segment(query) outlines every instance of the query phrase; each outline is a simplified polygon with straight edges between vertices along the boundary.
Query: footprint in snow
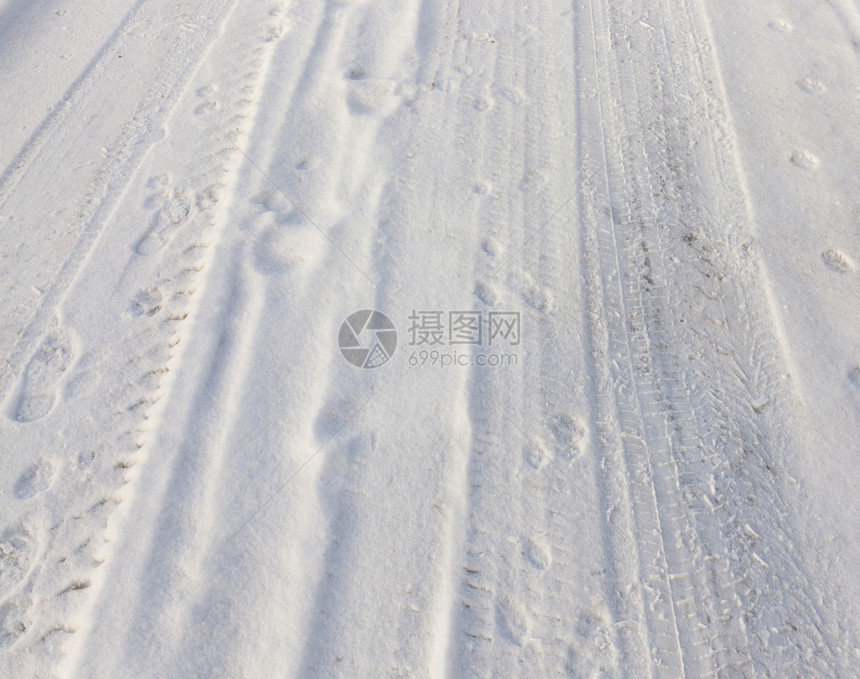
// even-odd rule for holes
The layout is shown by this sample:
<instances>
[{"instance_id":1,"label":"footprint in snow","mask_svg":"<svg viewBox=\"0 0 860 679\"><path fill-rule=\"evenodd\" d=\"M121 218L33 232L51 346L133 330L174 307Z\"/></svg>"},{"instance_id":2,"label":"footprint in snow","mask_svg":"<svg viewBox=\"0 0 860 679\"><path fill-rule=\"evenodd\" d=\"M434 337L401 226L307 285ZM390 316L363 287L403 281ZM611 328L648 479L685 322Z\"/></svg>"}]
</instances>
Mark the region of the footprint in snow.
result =
<instances>
[{"instance_id":1,"label":"footprint in snow","mask_svg":"<svg viewBox=\"0 0 860 679\"><path fill-rule=\"evenodd\" d=\"M64 400L72 400L83 396L92 392L98 383L101 377L98 371L89 369L78 369L75 373L70 376L63 389L63 396Z\"/></svg>"},{"instance_id":2,"label":"footprint in snow","mask_svg":"<svg viewBox=\"0 0 860 679\"><path fill-rule=\"evenodd\" d=\"M520 189L528 193L533 193L540 192L545 186L547 182L545 172L538 169L533 169L526 172L523 176L520 183Z\"/></svg>"},{"instance_id":3,"label":"footprint in snow","mask_svg":"<svg viewBox=\"0 0 860 679\"><path fill-rule=\"evenodd\" d=\"M251 203L258 206L264 211L285 211L289 206L285 198L279 192L272 189L266 189L254 195L251 199Z\"/></svg>"},{"instance_id":4,"label":"footprint in snow","mask_svg":"<svg viewBox=\"0 0 860 679\"><path fill-rule=\"evenodd\" d=\"M56 468L54 463L49 458L44 458L29 466L16 481L14 488L14 496L18 499L28 499L43 492L49 488L53 481Z\"/></svg>"},{"instance_id":5,"label":"footprint in snow","mask_svg":"<svg viewBox=\"0 0 860 679\"><path fill-rule=\"evenodd\" d=\"M810 151L801 149L797 149L792 152L790 159L791 163L802 169L814 169L819 163L819 159Z\"/></svg>"},{"instance_id":6,"label":"footprint in snow","mask_svg":"<svg viewBox=\"0 0 860 679\"><path fill-rule=\"evenodd\" d=\"M14 645L17 640L26 633L33 623L32 619L29 614L32 602L28 597L19 596L0 605L0 649L6 649Z\"/></svg>"},{"instance_id":7,"label":"footprint in snow","mask_svg":"<svg viewBox=\"0 0 860 679\"><path fill-rule=\"evenodd\" d=\"M355 115L371 115L386 116L393 112L401 102L401 88L393 80L382 78L351 78L348 83L347 101L351 111Z\"/></svg>"},{"instance_id":8,"label":"footprint in snow","mask_svg":"<svg viewBox=\"0 0 860 679\"><path fill-rule=\"evenodd\" d=\"M501 635L511 643L521 647L530 633L530 620L528 615L524 609L514 601L508 600L502 600L497 604L496 617L497 627Z\"/></svg>"},{"instance_id":9,"label":"footprint in snow","mask_svg":"<svg viewBox=\"0 0 860 679\"><path fill-rule=\"evenodd\" d=\"M575 628L576 637L572 642L569 649L567 667L573 676L590 676L593 667L600 666L609 669L614 668L617 658L612 640L611 623L607 616L597 611L585 611L580 617Z\"/></svg>"},{"instance_id":10,"label":"footprint in snow","mask_svg":"<svg viewBox=\"0 0 860 679\"><path fill-rule=\"evenodd\" d=\"M496 304L499 298L498 290L494 284L490 282L479 281L475 283L474 294L485 304L492 307Z\"/></svg>"},{"instance_id":11,"label":"footprint in snow","mask_svg":"<svg viewBox=\"0 0 860 679\"><path fill-rule=\"evenodd\" d=\"M482 250L488 255L492 257L499 257L502 252L502 248L499 242L494 237L489 237L482 242ZM489 184L484 184L482 185L476 185L476 193L486 194L489 190Z\"/></svg>"},{"instance_id":12,"label":"footprint in snow","mask_svg":"<svg viewBox=\"0 0 860 679\"><path fill-rule=\"evenodd\" d=\"M776 18L769 22L768 26L773 30L782 33L787 33L793 31L793 25L787 20L783 18Z\"/></svg>"},{"instance_id":13,"label":"footprint in snow","mask_svg":"<svg viewBox=\"0 0 860 679\"><path fill-rule=\"evenodd\" d=\"M196 200L196 205L199 210L204 211L209 209L219 202L219 191L221 187L218 185L214 184L197 192L195 196Z\"/></svg>"},{"instance_id":14,"label":"footprint in snow","mask_svg":"<svg viewBox=\"0 0 860 679\"><path fill-rule=\"evenodd\" d=\"M30 569L36 549L36 540L34 535L23 527L9 528L0 535L0 599L4 598L12 589L20 583Z\"/></svg>"},{"instance_id":15,"label":"footprint in snow","mask_svg":"<svg viewBox=\"0 0 860 679\"><path fill-rule=\"evenodd\" d=\"M552 564L552 558L551 547L543 537L535 537L524 541L522 554L530 565L539 570L545 570Z\"/></svg>"},{"instance_id":16,"label":"footprint in snow","mask_svg":"<svg viewBox=\"0 0 860 679\"><path fill-rule=\"evenodd\" d=\"M219 106L219 102L216 100L211 100L200 103L194 110L195 115L207 115L217 110Z\"/></svg>"},{"instance_id":17,"label":"footprint in snow","mask_svg":"<svg viewBox=\"0 0 860 679\"><path fill-rule=\"evenodd\" d=\"M480 113L483 113L491 109L495 103L494 99L489 95L483 95L474 99L472 103L474 110Z\"/></svg>"},{"instance_id":18,"label":"footprint in snow","mask_svg":"<svg viewBox=\"0 0 860 679\"><path fill-rule=\"evenodd\" d=\"M307 171L312 170L319 166L320 162L320 157L311 155L301 159L295 163L295 169L302 171Z\"/></svg>"},{"instance_id":19,"label":"footprint in snow","mask_svg":"<svg viewBox=\"0 0 860 679\"><path fill-rule=\"evenodd\" d=\"M569 461L576 459L581 453L581 448L587 432L584 424L577 416L570 414L562 414L555 417L549 425L556 443L558 456Z\"/></svg>"},{"instance_id":20,"label":"footprint in snow","mask_svg":"<svg viewBox=\"0 0 860 679\"><path fill-rule=\"evenodd\" d=\"M484 196L489 194L493 187L491 183L487 181L480 181L475 183L473 190L475 194ZM496 253L488 252L488 254L494 254ZM487 251L485 247L485 251Z\"/></svg>"},{"instance_id":21,"label":"footprint in snow","mask_svg":"<svg viewBox=\"0 0 860 679\"><path fill-rule=\"evenodd\" d=\"M268 24L263 41L268 42L273 42L277 40L287 31L292 28L292 24L290 20L286 18L278 18L278 15L280 8L273 8L269 15L276 18Z\"/></svg>"},{"instance_id":22,"label":"footprint in snow","mask_svg":"<svg viewBox=\"0 0 860 679\"><path fill-rule=\"evenodd\" d=\"M547 288L541 285L527 272L521 269L515 269L509 277L509 284L513 287L518 289L519 295L525 303L540 313L549 313L553 310L554 304L554 300L551 291Z\"/></svg>"},{"instance_id":23,"label":"footprint in snow","mask_svg":"<svg viewBox=\"0 0 860 679\"><path fill-rule=\"evenodd\" d=\"M169 186L171 178L169 174L165 173L154 175L147 180L146 184L146 188L154 191L161 192L165 191Z\"/></svg>"},{"instance_id":24,"label":"footprint in snow","mask_svg":"<svg viewBox=\"0 0 860 679\"><path fill-rule=\"evenodd\" d=\"M269 275L282 275L294 271L315 261L319 256L325 244L324 238L314 227L307 225L286 228L281 225L268 227L258 238L254 250L257 271Z\"/></svg>"},{"instance_id":25,"label":"footprint in snow","mask_svg":"<svg viewBox=\"0 0 860 679\"><path fill-rule=\"evenodd\" d=\"M188 220L192 212L192 204L181 191L177 191L160 207L154 216L149 231L137 245L136 250L141 255L150 255L162 249L178 227Z\"/></svg>"},{"instance_id":26,"label":"footprint in snow","mask_svg":"<svg viewBox=\"0 0 860 679\"><path fill-rule=\"evenodd\" d=\"M798 81L798 87L805 92L809 94L817 94L822 92L826 89L824 84L819 80L812 78L803 78Z\"/></svg>"},{"instance_id":27,"label":"footprint in snow","mask_svg":"<svg viewBox=\"0 0 860 679\"><path fill-rule=\"evenodd\" d=\"M550 458L550 454L543 442L539 440L535 440L527 443L523 448L523 456L526 463L533 469L538 471L545 467Z\"/></svg>"},{"instance_id":28,"label":"footprint in snow","mask_svg":"<svg viewBox=\"0 0 860 679\"><path fill-rule=\"evenodd\" d=\"M821 257L826 266L831 270L838 273L847 273L853 270L853 264L849 258L837 249L829 249L822 253Z\"/></svg>"},{"instance_id":29,"label":"footprint in snow","mask_svg":"<svg viewBox=\"0 0 860 679\"><path fill-rule=\"evenodd\" d=\"M68 330L60 328L48 333L31 359L24 373L21 392L15 412L16 419L21 422L33 422L45 416L53 407L57 397L57 388L61 379L71 365L75 357L72 338Z\"/></svg>"},{"instance_id":30,"label":"footprint in snow","mask_svg":"<svg viewBox=\"0 0 860 679\"><path fill-rule=\"evenodd\" d=\"M163 296L161 292L158 288L147 288L138 292L131 301L130 308L132 313L137 316L145 315L148 316L153 316L161 310L163 305Z\"/></svg>"}]
</instances>

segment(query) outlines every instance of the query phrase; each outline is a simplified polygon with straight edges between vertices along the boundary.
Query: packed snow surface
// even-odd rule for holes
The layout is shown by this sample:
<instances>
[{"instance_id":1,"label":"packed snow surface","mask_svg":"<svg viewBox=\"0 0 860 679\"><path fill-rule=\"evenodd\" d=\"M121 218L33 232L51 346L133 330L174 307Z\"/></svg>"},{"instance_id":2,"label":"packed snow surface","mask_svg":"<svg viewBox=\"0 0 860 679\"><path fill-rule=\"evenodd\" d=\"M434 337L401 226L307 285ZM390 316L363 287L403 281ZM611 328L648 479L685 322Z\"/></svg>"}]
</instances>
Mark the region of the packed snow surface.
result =
<instances>
[{"instance_id":1,"label":"packed snow surface","mask_svg":"<svg viewBox=\"0 0 860 679\"><path fill-rule=\"evenodd\" d=\"M576 0L527 3L513 0L114 0L0 0L0 677L18 678L544 678L857 677L860 658L860 12L855 0Z\"/></svg>"}]
</instances>

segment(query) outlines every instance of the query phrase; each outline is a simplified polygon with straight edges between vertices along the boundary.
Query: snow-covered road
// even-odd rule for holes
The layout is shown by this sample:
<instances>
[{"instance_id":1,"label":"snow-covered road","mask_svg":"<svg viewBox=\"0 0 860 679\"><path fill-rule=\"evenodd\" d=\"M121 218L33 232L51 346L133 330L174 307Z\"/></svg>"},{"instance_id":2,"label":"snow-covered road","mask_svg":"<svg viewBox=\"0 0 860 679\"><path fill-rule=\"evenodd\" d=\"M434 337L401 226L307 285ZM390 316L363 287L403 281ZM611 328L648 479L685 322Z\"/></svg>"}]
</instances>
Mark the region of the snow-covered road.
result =
<instances>
[{"instance_id":1,"label":"snow-covered road","mask_svg":"<svg viewBox=\"0 0 860 679\"><path fill-rule=\"evenodd\" d=\"M860 12L851 0L764 0L751 7L736 0L577 0L539 3L420 0L124 0L98 11L79 0L0 0L0 480L0 675L11 677L537 677L853 677L860 658L860 496Z\"/></svg>"}]
</instances>

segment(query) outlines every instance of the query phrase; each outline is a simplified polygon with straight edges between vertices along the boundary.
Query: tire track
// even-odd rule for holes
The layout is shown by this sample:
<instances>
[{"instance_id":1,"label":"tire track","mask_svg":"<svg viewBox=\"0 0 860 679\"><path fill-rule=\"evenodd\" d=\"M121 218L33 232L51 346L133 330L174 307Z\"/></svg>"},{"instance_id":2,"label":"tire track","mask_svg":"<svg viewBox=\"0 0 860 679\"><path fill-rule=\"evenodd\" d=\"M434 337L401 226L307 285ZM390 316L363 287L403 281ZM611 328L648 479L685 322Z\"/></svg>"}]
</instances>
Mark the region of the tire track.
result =
<instances>
[{"instance_id":1,"label":"tire track","mask_svg":"<svg viewBox=\"0 0 860 679\"><path fill-rule=\"evenodd\" d=\"M142 236L131 248L136 253L122 277L141 277L136 268L142 266L149 275L168 271L132 299L131 306L142 318L166 313L174 324L169 354L164 355L165 337L154 334L155 343L147 347L143 334L137 338L144 356L162 356L161 361L139 383L148 388L135 403L144 403L146 425L137 445L140 450L128 464L129 468L145 462L130 475L135 480L147 473L148 464L163 457L164 440L159 430L176 389L177 372L186 361L183 350L194 333L194 323L203 301L199 291L209 277L215 248L230 225L228 219L236 177L243 165L239 148L253 128L259 92L265 82L271 56L290 23L284 12L288 3L275 1L267 5L232 9L222 40L216 42L207 60L206 76L197 76L167 139L155 152L146 186L151 191L144 204L152 217ZM191 521L205 527L212 513L211 487L205 483L217 475L224 434L215 427L195 445L186 445L177 467L185 476L173 479L175 496L192 504L172 503L157 520L180 536ZM220 407L229 406L232 394L224 389L224 381L241 368L244 333L238 333L235 324L226 324L219 340L225 352L235 351L234 359L214 368L210 376L213 394L199 400L201 420L210 422L219 418L212 405L221 395ZM97 662L109 665L115 654L129 653L134 657L134 634L151 616L164 614L170 603L166 590L154 591L138 619L127 628L124 640L111 639L109 653ZM91 672L88 663L99 657L93 650L106 639L86 633L64 666L79 672ZM111 520L111 533L121 537L141 510L142 498L136 498L131 508ZM119 574L112 567L99 582L87 619L104 604L110 580ZM247 315L240 312L241 302L247 295L246 286L237 286L229 300L237 324L247 323ZM162 547L189 568L188 552L199 545L193 543ZM152 668L167 662L173 649L165 646L149 658ZM163 574L167 583L174 572L152 556L148 565ZM237 27L260 26L257 30L239 32ZM181 505L188 511L176 514L171 511Z\"/></svg>"},{"instance_id":2,"label":"tire track","mask_svg":"<svg viewBox=\"0 0 860 679\"><path fill-rule=\"evenodd\" d=\"M115 64L119 53L127 46L130 32L143 21L150 20L154 5L146 0L137 0L108 39L62 97L61 102L40 124L20 151L0 176L0 205L4 204L8 197L15 189L23 174L51 137L57 134L65 120L79 104L80 99L90 93L105 76L111 65Z\"/></svg>"},{"instance_id":3,"label":"tire track","mask_svg":"<svg viewBox=\"0 0 860 679\"><path fill-rule=\"evenodd\" d=\"M63 298L115 210L134 173L153 143L163 134L162 125L169 116L193 72L205 54L233 0L201 0L195 4L188 3L189 14L174 16L186 7L139 2L93 64L68 93L65 105L49 118L21 154L0 188L0 203L7 218L28 214L28 196L41 195L45 212L53 210L62 215L73 198L65 194L73 184L56 178L57 157L76 165L94 160L85 154L98 152L89 140L114 132L112 126L120 126L119 136L100 150L102 155L84 195L76 197L74 214L68 217L71 224L61 229L50 223L30 224L34 242L56 238L55 248L15 253L17 258L30 264L27 274L41 285L42 293L27 307L35 307L28 317L19 316L12 321L21 327L12 346L0 346L9 357L0 368L0 395L5 396L40 335L47 331ZM99 128L93 129L87 112L98 110L102 101L111 101L106 92L116 91L123 78L118 52L123 49L129 57L142 47L133 45L134 28L147 21L156 25L163 14L170 14L173 32L163 37L164 56L152 70L153 79L128 112L130 118L122 120L107 116ZM26 281L16 280L2 294L15 293ZM38 277L42 271L59 271L50 281L41 281Z\"/></svg>"},{"instance_id":4,"label":"tire track","mask_svg":"<svg viewBox=\"0 0 860 679\"><path fill-rule=\"evenodd\" d=\"M579 249L574 235L564 228L563 209L572 199L568 178L576 175L574 90L557 91L556 82L575 81L576 66L569 48L574 30L569 11L560 22L556 6L525 8L510 6L495 13L495 24L463 7L460 30L487 37L495 56L491 73L481 74L493 105L473 134L480 161L474 167L488 176L477 184L479 229L474 266L476 300L483 311L520 310L523 342L517 365L506 369L473 368L469 376L472 438L464 483L466 496L461 552L453 565L456 590L448 675L454 677L520 676L524 677L617 675L620 662L610 613L603 600L606 572L602 558L592 440L583 381L585 358L577 325L579 287L570 258Z\"/></svg>"},{"instance_id":5,"label":"tire track","mask_svg":"<svg viewBox=\"0 0 860 679\"><path fill-rule=\"evenodd\" d=\"M791 548L793 528L802 525L799 497L774 462L791 465L791 455L801 452L800 441L785 433L794 403L783 380L782 351L773 329L751 245L751 219L723 98L710 49L705 17L694 3L662 4L653 19L625 3L583 3L592 18L593 49L579 55L596 66L582 84L598 92L593 109L583 115L584 133L603 140L603 148L582 147L585 163L607 161L603 186L589 187L584 206L586 264L590 269L591 333L597 356L595 377L620 385L616 396L600 388L602 418L610 423L604 446L621 464L606 489L629 499L638 563L627 557L626 576L641 572L634 612L644 615L626 653L628 660L648 649L650 676L735 676L775 670L830 673L840 663L835 648L819 631L829 624L808 593L823 583L803 565L810 555ZM791 634L798 646L818 649L813 657L768 645L767 613L756 609L757 592L767 590L792 613ZM630 543L629 528L609 525L611 553L621 554ZM775 569L791 594L788 598L768 585ZM604 206L602 214L585 205L589 198ZM641 140L626 135L642 129Z\"/></svg>"},{"instance_id":6,"label":"tire track","mask_svg":"<svg viewBox=\"0 0 860 679\"><path fill-rule=\"evenodd\" d=\"M374 521L358 522L356 530L348 530L365 507L368 459L378 447L375 432L366 437L338 426L355 405L355 395L333 378L353 369L337 362L317 335L343 306L343 289L351 290L360 274L327 245L346 243L345 250L363 262L376 231L359 227L375 223L380 193L378 172L369 161L378 129L399 97L396 80L405 40L378 23L399 16L381 5L329 3L325 6L303 5L290 17L302 31L265 59L264 80L253 130L236 144L244 149L228 221L239 227L220 231L204 287L206 307L197 317L204 327L222 329L223 343L200 334L183 345L195 355L181 366L182 386L171 392L172 411L157 439L171 464L168 474L146 471L146 487L173 502L153 505L127 523L148 530L146 516L153 516L166 537L140 553L145 566L135 569L133 584L140 603L119 627L129 629L125 645L112 662L114 666L145 661L135 652L138 640L159 634L161 618L190 621L153 661L167 674L211 673L215 667L234 674L251 662L274 672L312 672L342 648L348 635L377 634L388 618L343 629L341 616L326 616L335 594L341 608L357 611L345 619L369 618L365 600L349 602L360 572L353 562L369 558L360 533ZM224 620L243 619L258 643L281 649L260 659ZM270 622L286 610L314 634L306 639ZM290 526L281 548L285 561L273 567L269 530L279 532ZM362 49L353 39L373 28L386 38ZM102 667L97 650L88 648L82 668ZM314 379L294 382L296 371L314 369ZM299 471L302 476L283 494L276 489ZM349 465L350 475L325 461L330 456ZM337 666L346 673L362 657L346 658ZM226 615L216 622L204 615L213 606ZM125 564L137 562L133 547L121 554ZM402 624L412 624L415 614L404 609ZM363 387L353 373L347 384L354 389ZM411 7L399 5L397 10L409 18ZM346 266L346 272L332 277L331 271ZM361 67L362 76L356 79L350 70ZM331 575L313 586L322 571ZM242 361L230 347L241 347ZM210 651L198 657L201 644ZM97 644L111 643L102 635Z\"/></svg>"},{"instance_id":7,"label":"tire track","mask_svg":"<svg viewBox=\"0 0 860 679\"><path fill-rule=\"evenodd\" d=\"M454 599L451 603L446 676L491 677L503 668L520 667L526 654L534 661L540 656L535 646L528 651L533 623L533 612L519 596L523 588L519 543L507 539L521 534L518 517L539 514L539 502L533 502L522 492L523 486L515 471L523 462L518 446L507 443L521 441L523 406L519 399L522 388L520 375L504 375L510 380L504 387L487 371L473 369L469 376L468 390L471 437L461 490L466 498L459 530L461 542L454 551L454 562L447 565L452 574ZM478 94L482 79L496 105L480 118L472 133L474 146L481 149L476 173L480 192L463 216L485 227L475 236L493 241L486 250L476 241L472 275L483 275L473 284L479 308L486 309L511 298L508 287L490 278L500 252L515 249L525 221L523 201L518 191L504 192L515 185L517 173L526 174L525 140L502 139L494 130L524 130L526 112L516 104L525 100L524 82L530 73L514 79L517 65L525 62L525 46L514 41L510 23L501 18L513 8L507 7L493 21L461 3L456 6L456 34L473 36L460 60L470 62L469 54L482 54L487 70L468 80L468 89ZM496 492L503 492L509 503L504 511L491 500ZM499 225L514 225L509 230ZM514 423L505 419L508 412Z\"/></svg>"},{"instance_id":8,"label":"tire track","mask_svg":"<svg viewBox=\"0 0 860 679\"><path fill-rule=\"evenodd\" d=\"M15 412L33 428L45 416L45 431L75 428L75 452L55 451L61 470L47 483L21 478L21 499L30 503L27 513L42 518L36 532L44 546L11 602L17 602L8 614L21 621L18 634L11 638L4 661L14 675L30 662L38 662L30 671L46 676L69 671L82 651L80 622L97 603L106 572L100 568L111 553L107 545L122 529L113 512L134 491L135 467L152 455L152 437L164 409L158 404L171 388L171 369L176 367L177 346L188 333L187 322L202 271L211 257L206 252L216 235L227 187L236 168L237 152L225 143L225 133L238 140L237 126L247 125L264 58L286 26L275 7L271 12L261 7L255 20L263 27L244 43L229 45L230 55L242 53L245 64L231 56L219 87L197 85L197 91L173 95L182 105L168 118L178 137L153 148L148 158L149 180L138 172L130 181L146 185L143 205L135 206L136 191L125 192L105 226L140 214L156 220L168 210L170 231L162 240L161 247L145 256L134 250L135 229L112 229L94 244L95 256L87 260L58 305L59 316L82 330L71 362L64 358L63 382L52 379L52 390L45 392L42 365L58 367L57 360L44 361L41 348L27 372ZM75 422L74 405L102 391L87 421ZM95 353L90 347L116 347L115 351ZM96 336L108 323L110 337ZM182 194L182 209L177 211L174 198ZM62 327L47 338L69 334ZM200 99L216 105L201 108ZM53 507L48 518L43 505Z\"/></svg>"}]
</instances>

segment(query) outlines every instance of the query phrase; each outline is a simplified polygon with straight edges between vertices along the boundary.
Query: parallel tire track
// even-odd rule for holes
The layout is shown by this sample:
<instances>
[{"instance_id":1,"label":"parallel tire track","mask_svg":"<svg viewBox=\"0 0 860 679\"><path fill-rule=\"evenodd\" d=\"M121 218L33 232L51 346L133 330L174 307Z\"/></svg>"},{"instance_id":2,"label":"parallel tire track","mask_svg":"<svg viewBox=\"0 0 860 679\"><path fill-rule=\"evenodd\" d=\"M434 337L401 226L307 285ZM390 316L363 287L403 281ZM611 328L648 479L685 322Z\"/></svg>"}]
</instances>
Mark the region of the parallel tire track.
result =
<instances>
[{"instance_id":1,"label":"parallel tire track","mask_svg":"<svg viewBox=\"0 0 860 679\"><path fill-rule=\"evenodd\" d=\"M202 60L233 0L199 0L190 15L183 15L173 28L168 49L162 57L154 79L136 106L131 118L123 127L119 137L104 149L98 171L86 195L78 197L73 224L64 229L56 251L66 259L55 262L57 273L29 319L18 319L22 325L18 340L9 352L9 359L0 366L0 399L4 396L30 354L37 338L49 328L57 308L119 202L142 159L160 136L163 124L173 110L189 79ZM66 96L63 104L40 128L2 179L0 186L0 210L13 213L23 211L15 203L16 197L45 194L36 188L53 174L48 170L56 166L57 154L75 146L92 122L85 112L96 110L102 105L98 98L107 82L118 88L121 76L110 70L119 52L132 37L133 29L142 22L157 22L164 7L159 4L141 2L136 5L118 30ZM45 209L60 209L49 201ZM57 200L68 200L67 196L60 195Z\"/></svg>"},{"instance_id":2,"label":"parallel tire track","mask_svg":"<svg viewBox=\"0 0 860 679\"><path fill-rule=\"evenodd\" d=\"M792 549L791 527L799 524L799 497L775 468L774 459L802 452L801 442L787 432L793 397L782 379L782 349L772 328L752 245L751 219L707 31L707 20L695 2L662 3L653 22L631 3L593 1L580 5L590 29L581 30L582 90L595 95L582 109L583 139L600 139L602 145L582 143L583 164L607 169L600 183L585 187L582 210L591 313L604 448L615 467L606 473L606 492L619 494L611 503L632 516L632 526L608 520L609 549L628 578L638 570L639 582L618 581L616 590L634 592L616 600L616 614L632 620L638 632L621 643L628 667L646 657L650 676L751 676L761 671L833 674L840 665L836 646L820 633L831 624L813 600L816 587L804 555ZM791 618L779 625L755 604L762 589L783 603ZM771 648L766 640L775 629L795 640L785 648ZM771 585L774 571L780 574L781 587Z\"/></svg>"},{"instance_id":3,"label":"parallel tire track","mask_svg":"<svg viewBox=\"0 0 860 679\"><path fill-rule=\"evenodd\" d=\"M285 27L279 4L255 12L260 29L229 49L241 53L242 60L232 58L217 87L199 87L195 97L186 99L192 110L179 109L171 115L188 116L172 122L186 133L184 137L164 147L132 144L141 157L119 173L129 181L141 180L151 192L145 209L156 224L164 211L171 211L162 247L143 257L139 246L126 266L148 274L149 281L117 306L104 307L101 321L113 329L101 346L114 346L118 350L101 355L88 346L79 347L71 383L77 386L65 389L64 401L99 390L104 394L82 427L76 445L90 447L67 452L61 478L42 499L66 511L53 516L49 534L41 535L42 548L25 579L9 597L3 596L5 623L18 625L19 633L0 642L9 672L33 662L33 675L51 676L64 664L75 663L84 634L77 634L86 611L96 604L109 533L108 526L126 494L123 487L136 477L135 465L153 454L151 440L161 409L159 403L169 390L176 348L188 330L186 324L195 307L191 302L210 256L206 253L217 233L228 187L240 155L229 140L240 142L254 108L255 91L260 83L265 59ZM85 285L56 288L59 315L92 305ZM171 74L163 73L164 99L179 102L191 73L199 64L196 60ZM133 170L150 149L155 175L138 177ZM103 217L105 227L122 217L112 211ZM112 202L120 206L124 191L118 188ZM111 283L120 290L129 286L123 279ZM98 263L81 255L83 266ZM200 43L198 57L205 57L204 43ZM215 13L209 15L212 22L225 18ZM141 208L129 206L131 214L138 215ZM129 257L129 249L111 255ZM139 134L150 134L144 124ZM57 426L48 419L44 426ZM30 388L25 380L23 394Z\"/></svg>"}]
</instances>

